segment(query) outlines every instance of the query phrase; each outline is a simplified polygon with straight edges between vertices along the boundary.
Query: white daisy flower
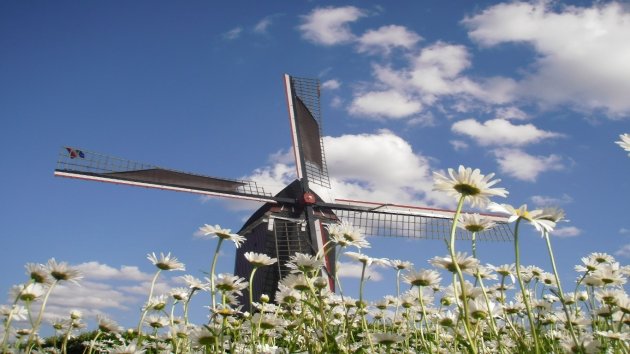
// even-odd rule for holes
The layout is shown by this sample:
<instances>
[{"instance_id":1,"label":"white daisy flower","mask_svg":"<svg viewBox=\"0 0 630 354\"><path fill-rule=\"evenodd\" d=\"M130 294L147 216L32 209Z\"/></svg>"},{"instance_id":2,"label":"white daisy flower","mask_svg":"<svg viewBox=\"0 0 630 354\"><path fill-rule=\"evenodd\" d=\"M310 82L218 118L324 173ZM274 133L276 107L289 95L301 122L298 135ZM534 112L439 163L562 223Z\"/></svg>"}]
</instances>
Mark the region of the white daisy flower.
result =
<instances>
[{"instance_id":1,"label":"white daisy flower","mask_svg":"<svg viewBox=\"0 0 630 354\"><path fill-rule=\"evenodd\" d=\"M389 260L385 258L374 258L367 256L367 255L355 252L345 252L345 255L368 266L369 266L373 264L384 266L388 266L389 264Z\"/></svg>"},{"instance_id":2,"label":"white daisy flower","mask_svg":"<svg viewBox=\"0 0 630 354\"><path fill-rule=\"evenodd\" d=\"M393 333L371 333L372 340L376 343L381 345L390 346L403 341L404 337L400 335Z\"/></svg>"},{"instance_id":3,"label":"white daisy flower","mask_svg":"<svg viewBox=\"0 0 630 354\"><path fill-rule=\"evenodd\" d=\"M448 177L436 172L433 173L434 177L434 190L444 191L457 199L463 197L474 206L486 206L489 202L489 198L493 196L499 196L504 197L509 193L503 188L490 188L501 181L500 179L490 180L494 177L494 173L483 176L478 169L473 170L460 165L457 172L450 168L448 170L449 175Z\"/></svg>"},{"instance_id":4,"label":"white daisy flower","mask_svg":"<svg viewBox=\"0 0 630 354\"><path fill-rule=\"evenodd\" d=\"M161 270L168 270L166 271L175 270L185 270L185 265L177 260L177 258L171 256L170 252L166 255L160 252L160 257L158 258L155 253L147 254L147 259L151 261L153 265L154 265Z\"/></svg>"},{"instance_id":5,"label":"white daisy flower","mask_svg":"<svg viewBox=\"0 0 630 354\"><path fill-rule=\"evenodd\" d=\"M538 209L530 211L527 210L527 205L525 204L516 209L512 206L508 204L499 204L494 202L489 204L488 209L492 211L507 214L509 215L508 223L521 219L527 220L538 231L542 234L552 232L556 225L556 221L551 220L550 215L545 215L542 209Z\"/></svg>"},{"instance_id":6,"label":"white daisy flower","mask_svg":"<svg viewBox=\"0 0 630 354\"><path fill-rule=\"evenodd\" d=\"M222 273L217 276L215 280L216 285L216 289L217 289L225 293L235 293L241 295L243 290L248 287L248 282L244 278L240 277L230 274L226 273Z\"/></svg>"},{"instance_id":7,"label":"white daisy flower","mask_svg":"<svg viewBox=\"0 0 630 354\"><path fill-rule=\"evenodd\" d=\"M101 332L110 333L116 333L120 332L122 328L114 321L108 318L101 315L97 315L98 327Z\"/></svg>"},{"instance_id":8,"label":"white daisy flower","mask_svg":"<svg viewBox=\"0 0 630 354\"><path fill-rule=\"evenodd\" d=\"M214 225L204 224L204 226L200 227L199 231L205 236L211 236L211 238L219 238L225 240L229 240L233 242L238 249L244 241L245 242L246 238L240 235L231 233L231 229L223 229L218 225Z\"/></svg>"},{"instance_id":9,"label":"white daisy flower","mask_svg":"<svg viewBox=\"0 0 630 354\"><path fill-rule=\"evenodd\" d=\"M350 222L343 220L338 224L332 224L327 227L330 238L331 241L343 247L350 246L354 246L358 248L369 248L370 246L369 242L368 242L360 229L355 227Z\"/></svg>"},{"instance_id":10,"label":"white daisy flower","mask_svg":"<svg viewBox=\"0 0 630 354\"><path fill-rule=\"evenodd\" d=\"M468 257L466 253L457 252L455 256L455 261L459 266L460 270L465 273L473 275L475 270L479 264L479 260L472 257ZM435 257L427 261L434 266L440 268L447 270L450 272L454 273L457 271L454 263L450 255L443 257Z\"/></svg>"},{"instance_id":11,"label":"white daisy flower","mask_svg":"<svg viewBox=\"0 0 630 354\"><path fill-rule=\"evenodd\" d=\"M299 273L297 272L309 273L317 271L324 266L324 260L304 253L297 252L292 256L290 257L289 262L285 265L291 269L291 273Z\"/></svg>"},{"instance_id":12,"label":"white daisy flower","mask_svg":"<svg viewBox=\"0 0 630 354\"><path fill-rule=\"evenodd\" d=\"M271 265L276 263L277 262L277 258L272 258L265 254L258 253L252 252L246 252L244 255L247 260L255 267L258 267Z\"/></svg>"},{"instance_id":13,"label":"white daisy flower","mask_svg":"<svg viewBox=\"0 0 630 354\"><path fill-rule=\"evenodd\" d=\"M27 263L25 267L26 267L26 272L29 277L33 282L47 284L51 283L51 280L48 271L44 265L40 264L31 263Z\"/></svg>"},{"instance_id":14,"label":"white daisy flower","mask_svg":"<svg viewBox=\"0 0 630 354\"><path fill-rule=\"evenodd\" d=\"M141 347L136 346L135 344L126 345L122 345L116 346L111 349L109 349L108 353L111 354L144 354L145 350Z\"/></svg>"},{"instance_id":15,"label":"white daisy flower","mask_svg":"<svg viewBox=\"0 0 630 354\"><path fill-rule=\"evenodd\" d=\"M411 270L403 276L403 280L407 283L413 286L425 287L428 286L434 286L439 284L441 280L441 277L439 273L433 270L428 270L422 269L420 270Z\"/></svg>"},{"instance_id":16,"label":"white daisy flower","mask_svg":"<svg viewBox=\"0 0 630 354\"><path fill-rule=\"evenodd\" d=\"M620 138L622 140L614 142L617 144L625 150L625 151L630 152L630 134L622 134L621 133Z\"/></svg>"},{"instance_id":17,"label":"white daisy flower","mask_svg":"<svg viewBox=\"0 0 630 354\"><path fill-rule=\"evenodd\" d=\"M11 297L15 299L19 299L20 301L29 302L35 301L39 299L46 293L45 288L41 284L37 283L31 283L27 284L18 285L14 286L11 291Z\"/></svg>"},{"instance_id":18,"label":"white daisy flower","mask_svg":"<svg viewBox=\"0 0 630 354\"><path fill-rule=\"evenodd\" d=\"M457 226L458 227L473 233L479 232L490 229L496 225L496 223L489 219L484 217L477 213L472 214L464 213L459 216Z\"/></svg>"},{"instance_id":19,"label":"white daisy flower","mask_svg":"<svg viewBox=\"0 0 630 354\"><path fill-rule=\"evenodd\" d=\"M66 262L59 263L53 258L47 262L46 268L51 277L58 281L70 281L75 283L83 277L80 271L70 267Z\"/></svg>"}]
</instances>

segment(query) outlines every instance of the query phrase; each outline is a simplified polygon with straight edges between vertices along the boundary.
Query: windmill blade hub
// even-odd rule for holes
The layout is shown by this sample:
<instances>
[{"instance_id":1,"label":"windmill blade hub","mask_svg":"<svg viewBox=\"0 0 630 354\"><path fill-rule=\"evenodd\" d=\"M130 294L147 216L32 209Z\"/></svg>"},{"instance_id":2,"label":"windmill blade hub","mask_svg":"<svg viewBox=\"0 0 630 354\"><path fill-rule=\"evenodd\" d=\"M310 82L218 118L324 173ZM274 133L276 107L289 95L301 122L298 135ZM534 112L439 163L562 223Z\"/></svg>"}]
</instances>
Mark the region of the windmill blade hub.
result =
<instances>
[{"instance_id":1,"label":"windmill blade hub","mask_svg":"<svg viewBox=\"0 0 630 354\"><path fill-rule=\"evenodd\" d=\"M317 198L315 194L311 192L305 192L303 195L303 196L302 200L305 205L311 205L316 204L317 200Z\"/></svg>"}]
</instances>

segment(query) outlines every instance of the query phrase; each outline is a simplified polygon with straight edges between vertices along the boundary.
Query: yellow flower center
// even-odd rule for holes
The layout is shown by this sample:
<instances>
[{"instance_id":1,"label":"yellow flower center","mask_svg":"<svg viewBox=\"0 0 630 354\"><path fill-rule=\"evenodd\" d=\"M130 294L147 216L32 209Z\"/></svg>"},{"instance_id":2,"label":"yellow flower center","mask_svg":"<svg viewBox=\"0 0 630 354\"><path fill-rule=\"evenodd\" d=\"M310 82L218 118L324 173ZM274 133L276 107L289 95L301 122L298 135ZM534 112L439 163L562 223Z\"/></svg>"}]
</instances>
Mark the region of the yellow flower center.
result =
<instances>
[{"instance_id":1,"label":"yellow flower center","mask_svg":"<svg viewBox=\"0 0 630 354\"><path fill-rule=\"evenodd\" d=\"M478 194L482 191L480 189L476 187L469 184L461 183L462 184L457 184L452 187L458 192L465 196L473 196Z\"/></svg>"},{"instance_id":2,"label":"yellow flower center","mask_svg":"<svg viewBox=\"0 0 630 354\"><path fill-rule=\"evenodd\" d=\"M481 225L476 224L473 224L465 226L465 229L470 232L478 232L484 230L484 227Z\"/></svg>"}]
</instances>

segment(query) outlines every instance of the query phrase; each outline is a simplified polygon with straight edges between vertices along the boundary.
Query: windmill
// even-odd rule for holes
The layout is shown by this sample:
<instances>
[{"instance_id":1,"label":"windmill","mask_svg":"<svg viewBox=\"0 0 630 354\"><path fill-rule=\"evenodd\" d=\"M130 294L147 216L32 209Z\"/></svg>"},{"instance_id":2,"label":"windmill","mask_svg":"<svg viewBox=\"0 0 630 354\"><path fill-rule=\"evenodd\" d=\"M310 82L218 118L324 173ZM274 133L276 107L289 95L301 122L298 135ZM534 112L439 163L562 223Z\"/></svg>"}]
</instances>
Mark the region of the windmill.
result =
<instances>
[{"instance_id":1,"label":"windmill","mask_svg":"<svg viewBox=\"0 0 630 354\"><path fill-rule=\"evenodd\" d=\"M324 247L328 238L326 226L345 220L362 229L366 235L431 239L445 239L450 233L454 211L405 205L379 203L344 199L336 199L331 202L325 201L312 190L316 187L326 190L331 188L326 161L321 130L320 90L318 80L293 77L285 74L284 82L297 175L297 179L275 195L267 192L255 182L206 176L125 160L73 147L63 147L60 151L55 176L193 193L210 196L259 201L265 204L253 214L238 233L247 239L241 248L237 250L235 261L235 274L247 278L251 271L251 267L244 257L244 252L253 251L266 254L279 260L276 265L260 269L252 285L257 300L262 293L267 294L273 299L278 281L288 274L287 261L297 252L315 254ZM477 234L477 240L510 240L512 235L503 217L487 215L497 223L497 227ZM326 255L325 268L329 281L329 288L334 291L334 248ZM467 233L458 231L457 238L464 239L470 237Z\"/></svg>"}]
</instances>

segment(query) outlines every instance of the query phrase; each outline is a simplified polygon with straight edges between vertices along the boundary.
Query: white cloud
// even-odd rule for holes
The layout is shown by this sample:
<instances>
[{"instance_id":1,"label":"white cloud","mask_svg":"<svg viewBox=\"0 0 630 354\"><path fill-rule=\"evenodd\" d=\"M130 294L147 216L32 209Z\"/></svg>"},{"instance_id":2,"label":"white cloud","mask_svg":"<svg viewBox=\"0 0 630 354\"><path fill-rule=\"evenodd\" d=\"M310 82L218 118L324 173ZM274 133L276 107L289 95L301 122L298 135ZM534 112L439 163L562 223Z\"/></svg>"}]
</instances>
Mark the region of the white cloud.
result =
<instances>
[{"instance_id":1,"label":"white cloud","mask_svg":"<svg viewBox=\"0 0 630 354\"><path fill-rule=\"evenodd\" d=\"M339 108L343 105L344 101L343 99L338 96L336 96L331 99L331 104L330 102L331 107L335 108Z\"/></svg>"},{"instance_id":2,"label":"white cloud","mask_svg":"<svg viewBox=\"0 0 630 354\"><path fill-rule=\"evenodd\" d=\"M77 265L76 268L82 272L87 277L91 279L110 280L121 280L144 281L151 280L152 275L140 271L138 267L134 266L122 266L118 269L111 267L111 266L94 261L88 262Z\"/></svg>"},{"instance_id":3,"label":"white cloud","mask_svg":"<svg viewBox=\"0 0 630 354\"><path fill-rule=\"evenodd\" d=\"M382 130L375 134L347 135L325 138L326 155L335 197L380 202L387 202L403 204L437 204L443 206L452 204L451 200L441 193L432 192L433 182L428 158L416 153L407 141L386 130Z\"/></svg>"},{"instance_id":4,"label":"white cloud","mask_svg":"<svg viewBox=\"0 0 630 354\"><path fill-rule=\"evenodd\" d=\"M395 118L411 117L425 107L434 106L439 104L440 99L455 99L449 106L463 108L467 112L469 106L478 106L475 101L494 104L503 104L512 100L515 83L513 79L498 77L483 78L474 80L465 75L464 71L471 66L469 51L464 46L441 42L437 42L421 49L416 55L410 55L407 64L401 68L397 68L391 65L373 64L373 72L376 82L361 87L355 94L354 103L362 103L362 106L368 106L376 93L381 94L387 92L389 96L396 96L400 102L402 97L404 103L414 102L413 109L397 109L394 114L384 115L381 111L391 110L373 108L367 111L377 111L380 115Z\"/></svg>"},{"instance_id":5,"label":"white cloud","mask_svg":"<svg viewBox=\"0 0 630 354\"><path fill-rule=\"evenodd\" d=\"M48 319L59 318L66 318L71 310L80 310L86 318L93 318L98 314L104 314L112 310L129 310L140 306L147 298L153 274L143 272L134 266L121 266L117 268L95 261L71 266L83 272L83 279L79 280L79 284L69 283L60 283L53 290L48 301L44 317ZM155 288L156 294L166 293L171 287L171 280L164 275L156 284ZM35 302L33 310L36 314L39 310L39 304Z\"/></svg>"},{"instance_id":6,"label":"white cloud","mask_svg":"<svg viewBox=\"0 0 630 354\"><path fill-rule=\"evenodd\" d=\"M468 148L468 144L466 142L458 140L452 140L448 142L452 145L452 146L455 151L457 151L464 150Z\"/></svg>"},{"instance_id":7,"label":"white cloud","mask_svg":"<svg viewBox=\"0 0 630 354\"><path fill-rule=\"evenodd\" d=\"M579 236L582 232L579 228L573 226L569 226L567 227L560 227L552 231L550 234L555 237L563 238L567 238Z\"/></svg>"},{"instance_id":8,"label":"white cloud","mask_svg":"<svg viewBox=\"0 0 630 354\"><path fill-rule=\"evenodd\" d=\"M571 203L573 202L573 198L567 194L564 194L560 197L556 197L539 195L535 195L530 198L534 205L543 207L548 206L557 206Z\"/></svg>"},{"instance_id":9,"label":"white cloud","mask_svg":"<svg viewBox=\"0 0 630 354\"><path fill-rule=\"evenodd\" d=\"M561 170L564 168L561 157L554 154L547 156L536 156L530 155L521 150L515 149L503 148L494 151L501 172L520 180L531 182L535 182L539 174L546 171Z\"/></svg>"},{"instance_id":10,"label":"white cloud","mask_svg":"<svg viewBox=\"0 0 630 354\"><path fill-rule=\"evenodd\" d=\"M337 273L338 277L343 278L360 278L362 271L362 265L358 263L351 263L339 262L337 268ZM381 281L383 278L383 276L375 270L373 266L366 268L364 278L373 281Z\"/></svg>"},{"instance_id":11,"label":"white cloud","mask_svg":"<svg viewBox=\"0 0 630 354\"><path fill-rule=\"evenodd\" d=\"M496 109L496 114L497 118L504 119L525 120L530 118L528 114L520 109L516 107L510 106L512 107L500 107Z\"/></svg>"},{"instance_id":12,"label":"white cloud","mask_svg":"<svg viewBox=\"0 0 630 354\"><path fill-rule=\"evenodd\" d=\"M387 91L376 91L364 93L356 96L353 100L348 110L350 114L357 116L362 116L376 118L391 118L395 119L404 118L419 112L422 107L421 103L414 99L399 92L392 90Z\"/></svg>"},{"instance_id":13,"label":"white cloud","mask_svg":"<svg viewBox=\"0 0 630 354\"><path fill-rule=\"evenodd\" d=\"M473 139L479 144L484 146L493 145L499 145L522 146L529 144L538 142L544 139L554 138L562 136L561 134L546 131L538 129L533 124L515 125L508 120L498 119L488 120L482 124L474 119L466 119L454 123L451 128L452 131L459 134L466 135Z\"/></svg>"},{"instance_id":14,"label":"white cloud","mask_svg":"<svg viewBox=\"0 0 630 354\"><path fill-rule=\"evenodd\" d=\"M620 228L619 230L619 234L626 235L626 234L630 234L630 229L624 228Z\"/></svg>"},{"instance_id":15,"label":"white cloud","mask_svg":"<svg viewBox=\"0 0 630 354\"><path fill-rule=\"evenodd\" d=\"M350 30L348 24L357 20L365 15L364 11L352 6L346 6L344 7L333 7L317 8L312 11L308 15L302 16L303 23L299 27L303 37L311 42L322 45L333 45L345 43L355 40L355 37Z\"/></svg>"},{"instance_id":16,"label":"white cloud","mask_svg":"<svg viewBox=\"0 0 630 354\"><path fill-rule=\"evenodd\" d=\"M418 205L452 206L453 201L444 194L432 191L433 181L430 170L429 159L415 152L407 141L386 130L382 130L375 134L345 135L338 137L324 137L327 163L331 180L332 191L315 190L323 199L344 198L368 201ZM295 179L295 168L293 164L277 162L256 170L249 176L242 178L252 180L265 186L276 186L265 190L275 193Z\"/></svg>"},{"instance_id":17,"label":"white cloud","mask_svg":"<svg viewBox=\"0 0 630 354\"><path fill-rule=\"evenodd\" d=\"M341 84L338 80L334 79L330 79L332 80L328 80L322 83L321 86L323 89L332 90L338 89L341 85Z\"/></svg>"},{"instance_id":18,"label":"white cloud","mask_svg":"<svg viewBox=\"0 0 630 354\"><path fill-rule=\"evenodd\" d=\"M268 28L272 25L273 21L271 16L267 16L258 22L254 27L254 32L260 34L266 34L268 30Z\"/></svg>"},{"instance_id":19,"label":"white cloud","mask_svg":"<svg viewBox=\"0 0 630 354\"><path fill-rule=\"evenodd\" d=\"M533 98L548 105L569 104L582 109L603 109L614 115L630 115L630 102L627 98L627 92L630 92L630 41L627 36L630 31L630 10L617 2L603 3L595 3L592 7L558 6L556 2L544 1L536 2L514 2L495 5L474 16L465 18L463 22L469 29L469 36L483 46L495 46L504 43L528 43L537 53L535 64L519 83L519 96L525 98Z\"/></svg>"},{"instance_id":20,"label":"white cloud","mask_svg":"<svg viewBox=\"0 0 630 354\"><path fill-rule=\"evenodd\" d=\"M391 50L397 47L408 49L413 48L416 43L422 39L419 35L412 31L409 31L406 27L395 25L390 25L388 26L383 26L375 30L369 30L362 35L358 40L358 46L357 50L360 52L389 54Z\"/></svg>"},{"instance_id":21,"label":"white cloud","mask_svg":"<svg viewBox=\"0 0 630 354\"><path fill-rule=\"evenodd\" d=\"M455 45L439 42L423 49L414 61L412 70L409 74L410 84L424 92L437 95L452 94L464 90L477 90L476 85L466 79L458 76L462 71L470 66L469 54L466 48L460 45Z\"/></svg>"},{"instance_id":22,"label":"white cloud","mask_svg":"<svg viewBox=\"0 0 630 354\"><path fill-rule=\"evenodd\" d=\"M224 39L229 40L233 40L239 38L243 30L243 28L241 27L236 27L226 32L222 35Z\"/></svg>"},{"instance_id":23,"label":"white cloud","mask_svg":"<svg viewBox=\"0 0 630 354\"><path fill-rule=\"evenodd\" d=\"M429 112L418 114L407 120L406 124L409 126L418 126L425 127L434 126L436 125L435 118L434 114L433 113L429 111Z\"/></svg>"},{"instance_id":24,"label":"white cloud","mask_svg":"<svg viewBox=\"0 0 630 354\"><path fill-rule=\"evenodd\" d=\"M630 244L626 244L624 245L614 253L617 256L621 256L626 258L630 258Z\"/></svg>"}]
</instances>

